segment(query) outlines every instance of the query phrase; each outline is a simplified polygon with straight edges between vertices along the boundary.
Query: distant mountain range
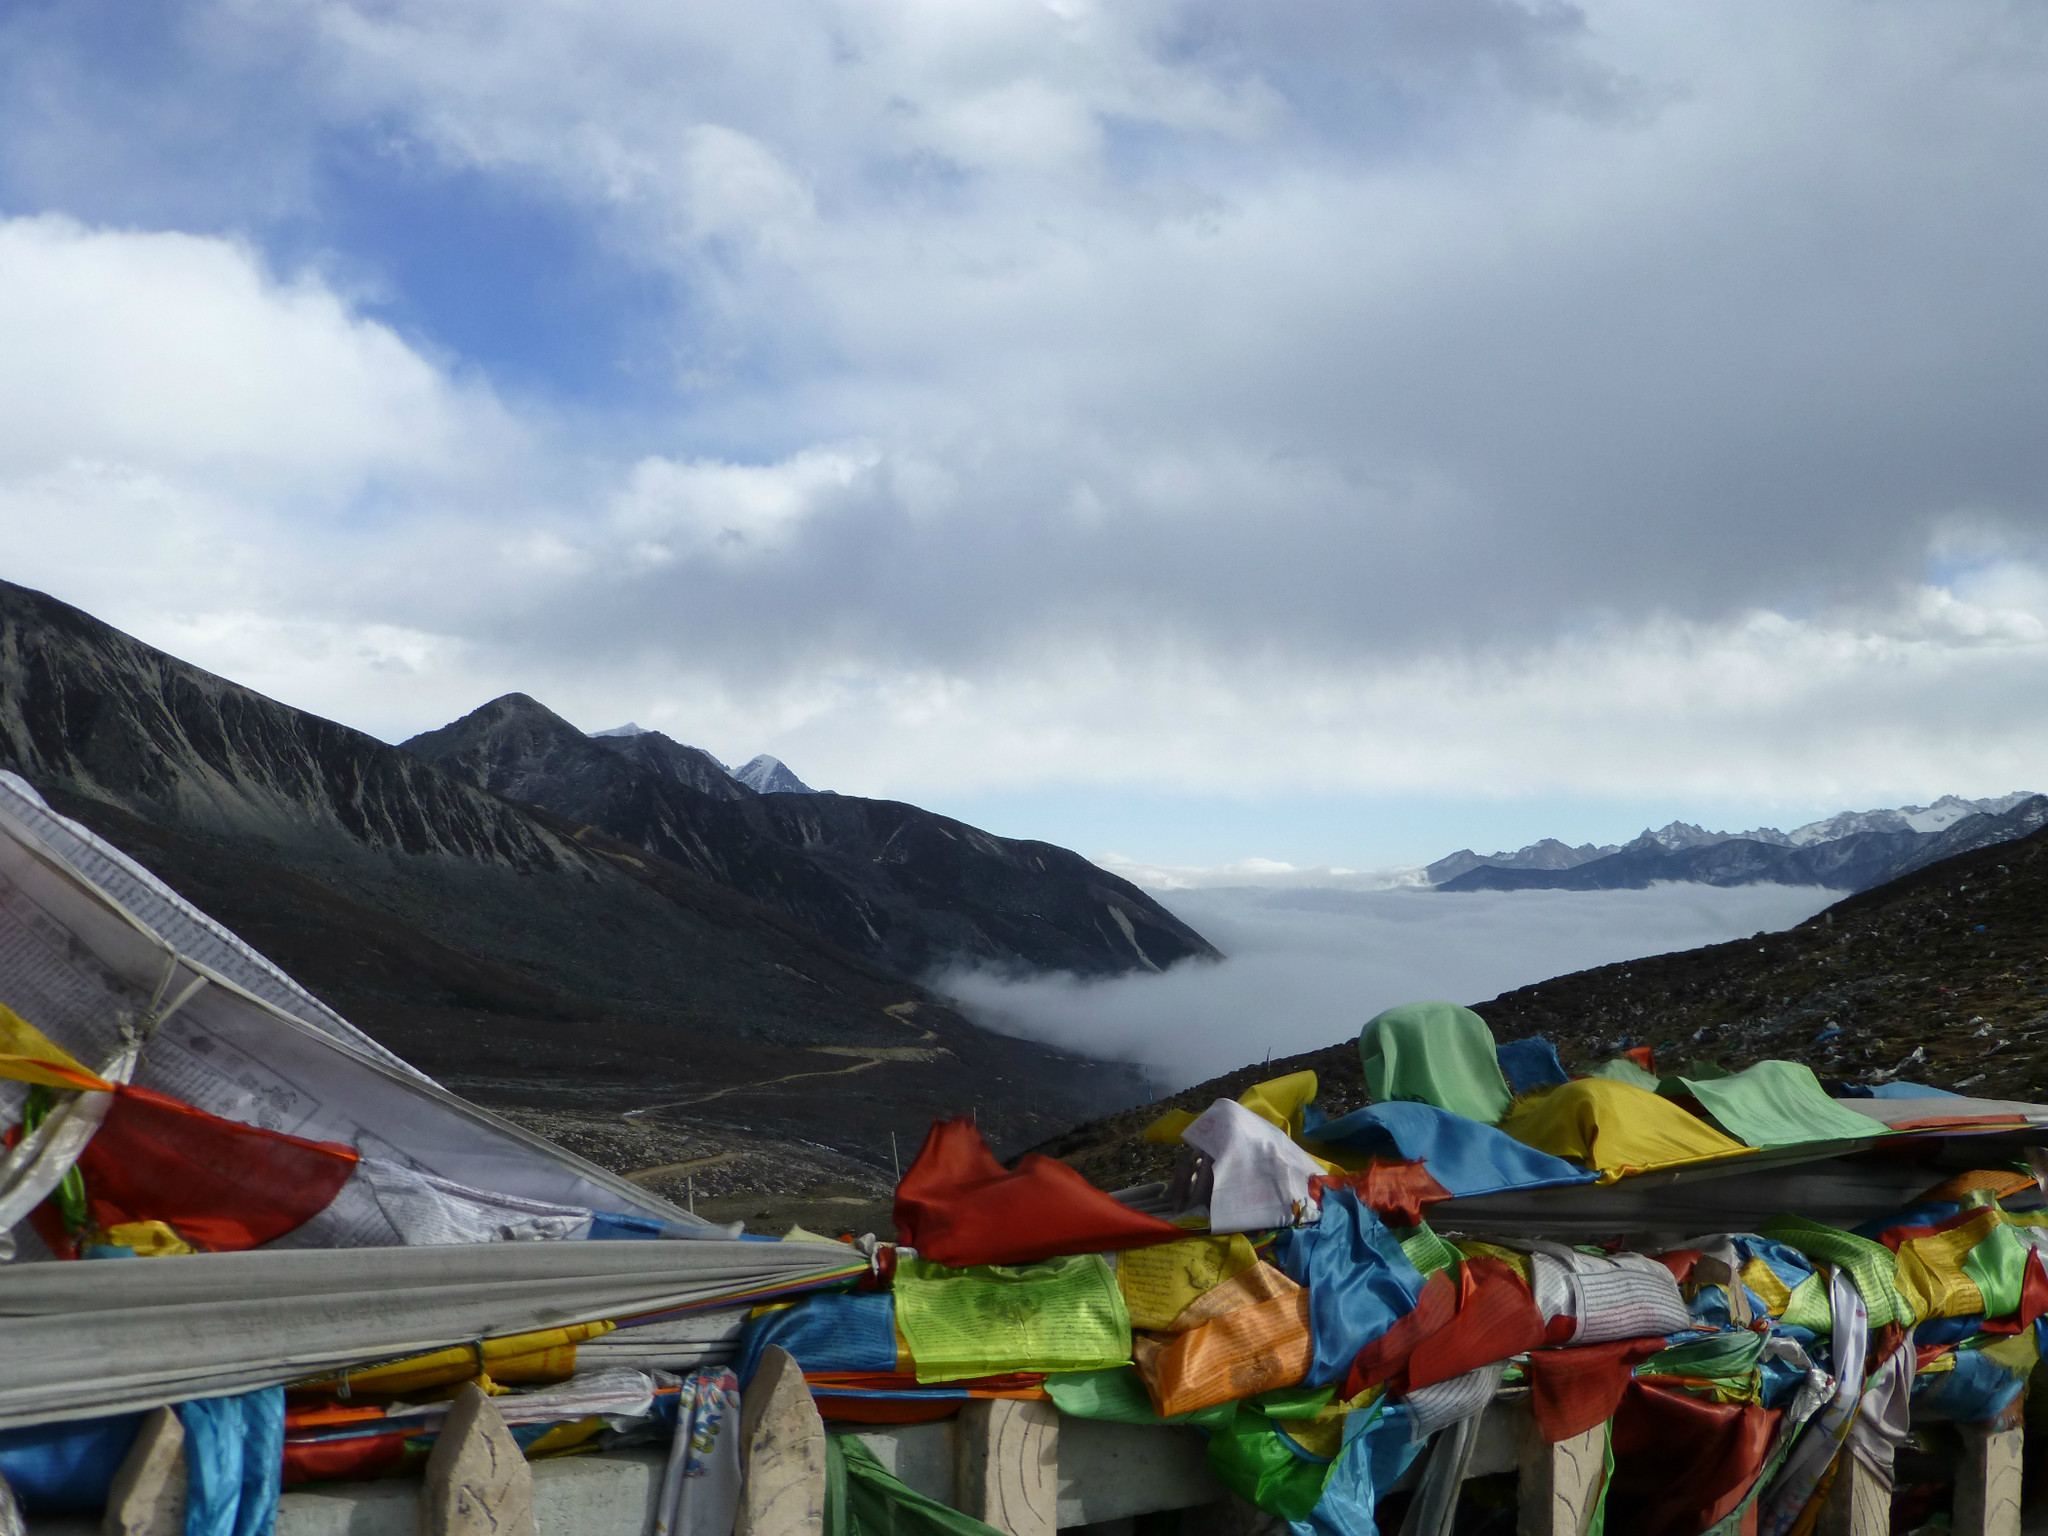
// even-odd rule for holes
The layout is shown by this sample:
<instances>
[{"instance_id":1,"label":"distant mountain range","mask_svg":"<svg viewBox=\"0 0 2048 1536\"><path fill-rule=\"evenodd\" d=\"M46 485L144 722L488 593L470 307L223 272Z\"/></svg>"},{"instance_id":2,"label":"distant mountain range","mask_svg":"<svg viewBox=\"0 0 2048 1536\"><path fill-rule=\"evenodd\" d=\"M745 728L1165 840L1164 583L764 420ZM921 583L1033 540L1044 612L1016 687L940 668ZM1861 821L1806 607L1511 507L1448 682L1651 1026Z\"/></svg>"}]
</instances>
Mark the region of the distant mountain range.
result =
<instances>
[{"instance_id":1,"label":"distant mountain range","mask_svg":"<svg viewBox=\"0 0 2048 1536\"><path fill-rule=\"evenodd\" d=\"M1762 883L1820 886L1851 891L1867 889L1960 853L2029 835L2048 823L2048 796L2019 792L1978 801L1947 795L1929 805L1842 813L1784 832L1767 827L1739 833L1715 832L1677 821L1620 845L1572 847L1550 838L1514 852L1481 856L1466 848L1426 867L1425 878L1440 891L1548 889L1581 890L1639 888L1668 880L1725 886Z\"/></svg>"}]
</instances>

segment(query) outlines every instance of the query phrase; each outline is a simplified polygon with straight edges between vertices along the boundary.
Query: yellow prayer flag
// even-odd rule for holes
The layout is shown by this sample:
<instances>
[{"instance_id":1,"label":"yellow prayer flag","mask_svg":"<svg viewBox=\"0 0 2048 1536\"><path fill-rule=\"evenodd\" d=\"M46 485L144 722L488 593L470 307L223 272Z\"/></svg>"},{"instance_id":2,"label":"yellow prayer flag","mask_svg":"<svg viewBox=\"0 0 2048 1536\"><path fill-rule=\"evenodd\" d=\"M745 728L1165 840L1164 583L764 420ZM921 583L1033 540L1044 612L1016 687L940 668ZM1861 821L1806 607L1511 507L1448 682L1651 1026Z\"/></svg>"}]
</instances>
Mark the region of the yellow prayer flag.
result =
<instances>
[{"instance_id":1,"label":"yellow prayer flag","mask_svg":"<svg viewBox=\"0 0 2048 1536\"><path fill-rule=\"evenodd\" d=\"M1200 1295L1254 1266L1259 1260L1248 1239L1241 1233L1224 1237L1193 1237L1121 1252L1117 1257L1117 1278L1134 1328L1165 1329Z\"/></svg>"},{"instance_id":2,"label":"yellow prayer flag","mask_svg":"<svg viewBox=\"0 0 2048 1536\"><path fill-rule=\"evenodd\" d=\"M53 1087L110 1091L114 1085L89 1070L47 1036L4 1004L0 1004L0 1078Z\"/></svg>"},{"instance_id":3,"label":"yellow prayer flag","mask_svg":"<svg viewBox=\"0 0 2048 1536\"><path fill-rule=\"evenodd\" d=\"M1184 1130L1199 1117L1193 1112L1178 1108L1170 1108L1146 1126L1142 1139L1149 1143L1171 1145L1180 1144Z\"/></svg>"},{"instance_id":4,"label":"yellow prayer flag","mask_svg":"<svg viewBox=\"0 0 2048 1536\"><path fill-rule=\"evenodd\" d=\"M1240 1095L1238 1103L1300 1141L1305 1106L1315 1098L1318 1091L1318 1079L1314 1072L1305 1070L1256 1084Z\"/></svg>"},{"instance_id":5,"label":"yellow prayer flag","mask_svg":"<svg viewBox=\"0 0 2048 1536\"><path fill-rule=\"evenodd\" d=\"M350 1395L400 1395L475 1378L485 1371L498 1381L549 1382L565 1380L575 1373L576 1344L612 1331L616 1325L608 1320L494 1338L451 1347L347 1374ZM340 1377L302 1384L313 1389L338 1391Z\"/></svg>"},{"instance_id":6,"label":"yellow prayer flag","mask_svg":"<svg viewBox=\"0 0 2048 1536\"><path fill-rule=\"evenodd\" d=\"M1524 1144L1551 1155L1576 1161L1597 1170L1604 1184L1633 1173L1712 1160L1753 1150L1725 1135L1670 1101L1633 1085L1602 1078L1583 1078L1518 1099L1498 1124L1501 1130Z\"/></svg>"}]
</instances>

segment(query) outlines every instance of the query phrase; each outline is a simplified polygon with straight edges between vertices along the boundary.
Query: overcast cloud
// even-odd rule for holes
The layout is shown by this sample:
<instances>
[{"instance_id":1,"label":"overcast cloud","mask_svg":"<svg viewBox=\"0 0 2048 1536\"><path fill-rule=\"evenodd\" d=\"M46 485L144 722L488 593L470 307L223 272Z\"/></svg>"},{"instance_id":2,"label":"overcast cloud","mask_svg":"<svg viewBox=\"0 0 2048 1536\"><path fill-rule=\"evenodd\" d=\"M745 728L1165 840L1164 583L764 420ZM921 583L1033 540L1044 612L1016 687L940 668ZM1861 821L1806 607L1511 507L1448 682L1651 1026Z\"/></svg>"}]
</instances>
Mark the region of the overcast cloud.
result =
<instances>
[{"instance_id":1,"label":"overcast cloud","mask_svg":"<svg viewBox=\"0 0 2048 1536\"><path fill-rule=\"evenodd\" d=\"M817 784L915 799L1061 783L1175 791L1602 795L1858 804L2031 785L2048 759L2048 518L2048 304L2048 14L1990 0L1674 7L1469 0L746 3L192 0L152 12L81 3L13 9L0 25L0 570L269 692L395 739L521 687L594 729L631 718L736 758L773 749Z\"/></svg>"},{"instance_id":2,"label":"overcast cloud","mask_svg":"<svg viewBox=\"0 0 2048 1536\"><path fill-rule=\"evenodd\" d=\"M1350 1039L1373 1014L1402 1003L1440 998L1469 1004L1574 970L1787 928L1840 899L1843 893L1781 886L1715 887L1664 884L1643 891L1474 893L1232 888L1173 891L1165 900L1229 956L1221 963L1183 964L1161 974L1083 982L1066 975L1017 980L989 972L958 972L936 979L977 1021L1005 1032L1147 1065L1156 1088L1168 1092L1244 1065L1268 1051L1277 1058Z\"/></svg>"}]
</instances>

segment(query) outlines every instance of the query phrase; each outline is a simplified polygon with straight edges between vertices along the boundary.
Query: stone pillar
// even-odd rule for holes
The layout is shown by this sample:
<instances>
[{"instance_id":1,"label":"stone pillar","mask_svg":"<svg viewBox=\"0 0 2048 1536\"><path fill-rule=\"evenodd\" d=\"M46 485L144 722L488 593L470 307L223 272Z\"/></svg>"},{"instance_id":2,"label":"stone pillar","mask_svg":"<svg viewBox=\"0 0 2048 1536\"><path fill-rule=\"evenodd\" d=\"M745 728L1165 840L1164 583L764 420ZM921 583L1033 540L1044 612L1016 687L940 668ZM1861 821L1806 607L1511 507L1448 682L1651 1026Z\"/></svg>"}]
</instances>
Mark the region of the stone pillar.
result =
<instances>
[{"instance_id":1,"label":"stone pillar","mask_svg":"<svg viewBox=\"0 0 2048 1536\"><path fill-rule=\"evenodd\" d=\"M159 1407L145 1417L129 1452L113 1478L102 1524L103 1536L183 1536L187 1478L183 1425L170 1407Z\"/></svg>"},{"instance_id":2,"label":"stone pillar","mask_svg":"<svg viewBox=\"0 0 2048 1536\"><path fill-rule=\"evenodd\" d=\"M1605 1468L1607 1425L1603 1424L1555 1444L1544 1442L1532 1413L1522 1408L1525 1419L1520 1438L1517 1536L1584 1536L1601 1495Z\"/></svg>"},{"instance_id":3,"label":"stone pillar","mask_svg":"<svg viewBox=\"0 0 2048 1536\"><path fill-rule=\"evenodd\" d=\"M2020 1502L2024 1441L2022 1404L2016 1402L2003 1416L1983 1423L1959 1425L1965 1453L1958 1467L1952 1513L1952 1536L2020 1536Z\"/></svg>"},{"instance_id":4,"label":"stone pillar","mask_svg":"<svg viewBox=\"0 0 2048 1536\"><path fill-rule=\"evenodd\" d=\"M970 1401L960 1412L955 1433L957 1508L1010 1536L1054 1536L1057 1526L1058 1476L1058 1412L1051 1403L995 1399Z\"/></svg>"},{"instance_id":5,"label":"stone pillar","mask_svg":"<svg viewBox=\"0 0 2048 1536\"><path fill-rule=\"evenodd\" d=\"M740 1442L744 1479L734 1536L823 1536L827 1487L826 1432L797 1362L786 1350L770 1345L741 1399Z\"/></svg>"},{"instance_id":6,"label":"stone pillar","mask_svg":"<svg viewBox=\"0 0 2048 1536\"><path fill-rule=\"evenodd\" d=\"M422 1536L538 1536L534 1507L533 1477L523 1454L489 1397L473 1383L464 1386L448 1413L425 1466L420 1499Z\"/></svg>"},{"instance_id":7,"label":"stone pillar","mask_svg":"<svg viewBox=\"0 0 2048 1536\"><path fill-rule=\"evenodd\" d=\"M1816 1536L1889 1536L1892 1483L1889 1473L1874 1469L1845 1446L1838 1458L1825 1503L1816 1526Z\"/></svg>"}]
</instances>

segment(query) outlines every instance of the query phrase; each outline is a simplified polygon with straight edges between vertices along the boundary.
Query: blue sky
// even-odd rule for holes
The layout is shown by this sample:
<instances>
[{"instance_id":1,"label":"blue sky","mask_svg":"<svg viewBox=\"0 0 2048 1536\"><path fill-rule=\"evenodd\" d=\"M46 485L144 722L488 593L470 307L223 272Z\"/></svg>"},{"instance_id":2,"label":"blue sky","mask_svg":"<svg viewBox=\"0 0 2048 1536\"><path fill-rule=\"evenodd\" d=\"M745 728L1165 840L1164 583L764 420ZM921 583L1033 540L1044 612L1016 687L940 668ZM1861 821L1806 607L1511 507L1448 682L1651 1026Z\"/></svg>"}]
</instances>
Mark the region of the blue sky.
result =
<instances>
[{"instance_id":1,"label":"blue sky","mask_svg":"<svg viewBox=\"0 0 2048 1536\"><path fill-rule=\"evenodd\" d=\"M0 570L253 686L394 740L521 688L591 729L632 718L736 760L770 749L816 784L921 801L994 827L1157 863L1393 864L1550 835L1611 841L1674 817L1735 826L2048 782L2048 565L2043 565L2048 259L2048 19L1988 0L1686 7L1506 0L1138 0L778 0L495 6L476 0L180 0L143 9L69 0L0 12Z\"/></svg>"}]
</instances>

